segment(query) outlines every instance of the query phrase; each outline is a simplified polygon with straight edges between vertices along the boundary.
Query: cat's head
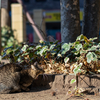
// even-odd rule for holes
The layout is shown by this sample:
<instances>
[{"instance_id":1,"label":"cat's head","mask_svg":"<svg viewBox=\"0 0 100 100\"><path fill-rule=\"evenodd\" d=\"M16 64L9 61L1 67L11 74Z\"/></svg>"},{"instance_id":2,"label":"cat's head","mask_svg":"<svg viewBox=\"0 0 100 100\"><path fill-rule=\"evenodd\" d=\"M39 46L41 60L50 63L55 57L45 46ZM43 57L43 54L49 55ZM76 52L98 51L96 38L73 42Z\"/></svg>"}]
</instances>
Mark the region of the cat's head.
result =
<instances>
[{"instance_id":1,"label":"cat's head","mask_svg":"<svg viewBox=\"0 0 100 100\"><path fill-rule=\"evenodd\" d=\"M39 75L44 73L44 70L36 63L33 65L31 65L31 75L35 80Z\"/></svg>"}]
</instances>

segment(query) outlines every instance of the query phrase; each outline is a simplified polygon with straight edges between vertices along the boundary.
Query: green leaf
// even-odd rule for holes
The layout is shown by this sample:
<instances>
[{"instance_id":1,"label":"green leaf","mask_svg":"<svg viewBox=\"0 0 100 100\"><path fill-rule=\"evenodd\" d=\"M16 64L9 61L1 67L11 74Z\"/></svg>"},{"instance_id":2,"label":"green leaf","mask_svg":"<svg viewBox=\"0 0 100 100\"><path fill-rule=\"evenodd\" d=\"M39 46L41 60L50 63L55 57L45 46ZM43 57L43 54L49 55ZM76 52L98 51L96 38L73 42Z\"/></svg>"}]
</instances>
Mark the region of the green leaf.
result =
<instances>
[{"instance_id":1,"label":"green leaf","mask_svg":"<svg viewBox=\"0 0 100 100\"><path fill-rule=\"evenodd\" d=\"M20 55L20 52L18 52L14 54L15 57Z\"/></svg>"},{"instance_id":2,"label":"green leaf","mask_svg":"<svg viewBox=\"0 0 100 100\"><path fill-rule=\"evenodd\" d=\"M50 50L53 50L56 45L54 44L50 46Z\"/></svg>"},{"instance_id":3,"label":"green leaf","mask_svg":"<svg viewBox=\"0 0 100 100\"><path fill-rule=\"evenodd\" d=\"M84 37L84 35L82 33L81 35L77 37L76 41L78 41L79 39L79 41L83 39Z\"/></svg>"},{"instance_id":4,"label":"green leaf","mask_svg":"<svg viewBox=\"0 0 100 100\"><path fill-rule=\"evenodd\" d=\"M65 56L64 61L66 64L69 60L69 58L67 57L66 58Z\"/></svg>"},{"instance_id":5,"label":"green leaf","mask_svg":"<svg viewBox=\"0 0 100 100\"><path fill-rule=\"evenodd\" d=\"M98 43L98 47L100 47L100 43Z\"/></svg>"},{"instance_id":6,"label":"green leaf","mask_svg":"<svg viewBox=\"0 0 100 100\"><path fill-rule=\"evenodd\" d=\"M58 57L62 57L62 55L61 54L57 54Z\"/></svg>"},{"instance_id":7,"label":"green leaf","mask_svg":"<svg viewBox=\"0 0 100 100\"><path fill-rule=\"evenodd\" d=\"M82 44L76 44L75 47L75 48L78 52L82 47Z\"/></svg>"},{"instance_id":8,"label":"green leaf","mask_svg":"<svg viewBox=\"0 0 100 100\"><path fill-rule=\"evenodd\" d=\"M66 43L65 42L62 46L62 48L61 52L62 50L61 54L63 55L68 51L70 50L70 45Z\"/></svg>"},{"instance_id":9,"label":"green leaf","mask_svg":"<svg viewBox=\"0 0 100 100\"><path fill-rule=\"evenodd\" d=\"M74 68L73 73L74 71L75 76L78 72L79 68Z\"/></svg>"},{"instance_id":10,"label":"green leaf","mask_svg":"<svg viewBox=\"0 0 100 100\"><path fill-rule=\"evenodd\" d=\"M86 54L87 60L88 64L89 63L93 60L93 56L91 52L88 52L87 56Z\"/></svg>"},{"instance_id":11,"label":"green leaf","mask_svg":"<svg viewBox=\"0 0 100 100\"><path fill-rule=\"evenodd\" d=\"M80 54L85 53L87 53L87 50L80 50Z\"/></svg>"},{"instance_id":12,"label":"green leaf","mask_svg":"<svg viewBox=\"0 0 100 100\"><path fill-rule=\"evenodd\" d=\"M57 55L57 59L58 58L62 57L61 52L61 50L60 50Z\"/></svg>"},{"instance_id":13,"label":"green leaf","mask_svg":"<svg viewBox=\"0 0 100 100\"><path fill-rule=\"evenodd\" d=\"M79 51L75 51L74 54L77 55L79 54Z\"/></svg>"},{"instance_id":14,"label":"green leaf","mask_svg":"<svg viewBox=\"0 0 100 100\"><path fill-rule=\"evenodd\" d=\"M57 51L56 50L52 50L50 53L53 55L57 54Z\"/></svg>"},{"instance_id":15,"label":"green leaf","mask_svg":"<svg viewBox=\"0 0 100 100\"><path fill-rule=\"evenodd\" d=\"M88 52L87 56L86 54L87 60L87 62L90 63L92 61L97 61L97 55L93 52Z\"/></svg>"},{"instance_id":16,"label":"green leaf","mask_svg":"<svg viewBox=\"0 0 100 100\"><path fill-rule=\"evenodd\" d=\"M63 50L63 48L61 54L64 55L67 51L68 50Z\"/></svg>"},{"instance_id":17,"label":"green leaf","mask_svg":"<svg viewBox=\"0 0 100 100\"><path fill-rule=\"evenodd\" d=\"M70 84L72 84L76 82L76 79L72 79Z\"/></svg>"},{"instance_id":18,"label":"green leaf","mask_svg":"<svg viewBox=\"0 0 100 100\"><path fill-rule=\"evenodd\" d=\"M73 71L76 76L79 72L81 72L80 68L81 68L83 64L81 62L78 66L77 64Z\"/></svg>"},{"instance_id":19,"label":"green leaf","mask_svg":"<svg viewBox=\"0 0 100 100\"><path fill-rule=\"evenodd\" d=\"M33 47L29 47L28 50L33 50Z\"/></svg>"},{"instance_id":20,"label":"green leaf","mask_svg":"<svg viewBox=\"0 0 100 100\"><path fill-rule=\"evenodd\" d=\"M40 55L43 56L44 53L48 50L48 46L44 46L40 51Z\"/></svg>"},{"instance_id":21,"label":"green leaf","mask_svg":"<svg viewBox=\"0 0 100 100\"><path fill-rule=\"evenodd\" d=\"M17 60L18 62L22 62L20 61L22 60L20 56Z\"/></svg>"},{"instance_id":22,"label":"green leaf","mask_svg":"<svg viewBox=\"0 0 100 100\"><path fill-rule=\"evenodd\" d=\"M97 50L97 46L92 46L92 47L87 50L89 51L93 51Z\"/></svg>"},{"instance_id":23,"label":"green leaf","mask_svg":"<svg viewBox=\"0 0 100 100\"><path fill-rule=\"evenodd\" d=\"M29 55L29 53L24 53L20 56L24 56Z\"/></svg>"},{"instance_id":24,"label":"green leaf","mask_svg":"<svg viewBox=\"0 0 100 100\"><path fill-rule=\"evenodd\" d=\"M88 39L91 41L93 41L99 39L96 37L93 38Z\"/></svg>"},{"instance_id":25,"label":"green leaf","mask_svg":"<svg viewBox=\"0 0 100 100\"><path fill-rule=\"evenodd\" d=\"M21 50L25 52L28 46L29 45L24 45Z\"/></svg>"},{"instance_id":26,"label":"green leaf","mask_svg":"<svg viewBox=\"0 0 100 100\"><path fill-rule=\"evenodd\" d=\"M8 40L4 37L2 37L2 41L6 41Z\"/></svg>"},{"instance_id":27,"label":"green leaf","mask_svg":"<svg viewBox=\"0 0 100 100\"><path fill-rule=\"evenodd\" d=\"M83 47L86 51L88 49L89 45L90 44L85 43L84 45L83 43Z\"/></svg>"},{"instance_id":28,"label":"green leaf","mask_svg":"<svg viewBox=\"0 0 100 100\"><path fill-rule=\"evenodd\" d=\"M38 41L41 43L44 43L44 41L42 40Z\"/></svg>"},{"instance_id":29,"label":"green leaf","mask_svg":"<svg viewBox=\"0 0 100 100\"><path fill-rule=\"evenodd\" d=\"M93 57L93 61L97 61L97 55L93 52L92 51Z\"/></svg>"},{"instance_id":30,"label":"green leaf","mask_svg":"<svg viewBox=\"0 0 100 100\"><path fill-rule=\"evenodd\" d=\"M62 46L62 49L66 49L68 52L70 49L70 45L66 43L65 42Z\"/></svg>"},{"instance_id":31,"label":"green leaf","mask_svg":"<svg viewBox=\"0 0 100 100\"><path fill-rule=\"evenodd\" d=\"M6 46L6 45L3 41L2 43L2 47Z\"/></svg>"},{"instance_id":32,"label":"green leaf","mask_svg":"<svg viewBox=\"0 0 100 100\"><path fill-rule=\"evenodd\" d=\"M37 45L36 48L37 49L41 48L42 46L41 45Z\"/></svg>"},{"instance_id":33,"label":"green leaf","mask_svg":"<svg viewBox=\"0 0 100 100\"><path fill-rule=\"evenodd\" d=\"M13 42L8 42L7 45L7 47L13 46Z\"/></svg>"},{"instance_id":34,"label":"green leaf","mask_svg":"<svg viewBox=\"0 0 100 100\"><path fill-rule=\"evenodd\" d=\"M77 44L80 44L80 41L78 41L74 42L75 46Z\"/></svg>"},{"instance_id":35,"label":"green leaf","mask_svg":"<svg viewBox=\"0 0 100 100\"><path fill-rule=\"evenodd\" d=\"M79 69L82 67L83 63L80 63L79 65Z\"/></svg>"}]
</instances>

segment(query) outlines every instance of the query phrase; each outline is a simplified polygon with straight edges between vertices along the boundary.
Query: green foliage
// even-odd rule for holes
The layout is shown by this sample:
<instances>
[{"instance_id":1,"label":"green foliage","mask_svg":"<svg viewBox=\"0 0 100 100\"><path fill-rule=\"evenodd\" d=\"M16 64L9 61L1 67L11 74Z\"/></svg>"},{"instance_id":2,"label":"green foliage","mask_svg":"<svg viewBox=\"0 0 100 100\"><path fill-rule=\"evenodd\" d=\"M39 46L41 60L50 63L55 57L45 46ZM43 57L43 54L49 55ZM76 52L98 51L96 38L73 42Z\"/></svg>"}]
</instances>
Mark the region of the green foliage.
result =
<instances>
[{"instance_id":1,"label":"green foliage","mask_svg":"<svg viewBox=\"0 0 100 100\"><path fill-rule=\"evenodd\" d=\"M81 69L80 68L82 67L82 63L81 63L78 65L77 63L75 64L76 66L73 71L76 76L78 73L81 73Z\"/></svg>"},{"instance_id":2,"label":"green foliage","mask_svg":"<svg viewBox=\"0 0 100 100\"><path fill-rule=\"evenodd\" d=\"M98 38L93 38L87 39L87 37L85 37L85 36L81 34L81 35L77 37L76 41L73 43L59 43L58 41L52 42L40 41L40 42L37 46L31 45L31 46L27 44L26 44L21 47L16 48L16 49L11 50L9 51L11 52L7 53L8 50L12 48L13 47L7 48L5 48L4 53L2 57L5 58L3 57L8 57L8 55L13 56L13 60L10 56L11 61L18 62L22 62L26 60L26 59L30 62L31 62L36 59L40 60L44 59L42 60L48 60L52 59L56 61L60 61L65 63L77 62L80 57L84 57L82 55L84 54L86 58L87 62L87 63L91 63L91 61L97 61L100 57L100 43L97 43L93 41ZM74 67L74 71L73 69L75 75L79 72L81 67L80 62L75 69Z\"/></svg>"},{"instance_id":3,"label":"green foliage","mask_svg":"<svg viewBox=\"0 0 100 100\"><path fill-rule=\"evenodd\" d=\"M1 44L2 48L11 47L9 46L14 46L14 47L18 46L18 42L14 37L14 33L13 35L14 29L13 31L10 27L6 26L7 27L2 27L1 32L2 37L1 38L2 43Z\"/></svg>"},{"instance_id":4,"label":"green foliage","mask_svg":"<svg viewBox=\"0 0 100 100\"><path fill-rule=\"evenodd\" d=\"M92 62L97 62L100 57L100 43L93 42L98 38L92 38L88 39L83 35L81 33L81 35L77 37L76 41L73 43L60 43L57 41L53 42L49 42L43 41L40 40L40 42L37 46L26 44L22 45L24 46L19 46L16 48L14 48L12 43L10 47L9 48L9 44L3 51L3 53L2 58L0 55L0 60L5 58L9 58L11 62L15 62L22 63L27 61L29 63L33 63L31 62L42 60L51 62L53 65L56 62L60 62L66 64L67 66L70 62L70 66L71 65L69 69L73 72L76 77L84 71L86 74L87 70L86 70L83 65L87 66L86 65L86 64L88 65ZM6 39L6 36L5 39L3 38L4 41L2 42L6 43L10 41L13 43L14 41L13 42L14 36L13 39L10 38L8 39L9 35ZM8 34L6 29L4 30L2 30L2 33L4 37L7 33ZM75 83L76 81L76 79L72 79L70 83L71 84ZM98 73L100 73L100 67L100 66L98 66L97 67L98 69L96 69ZM91 74L95 74L91 70L87 71ZM80 59L81 59L86 62L79 62ZM58 68L59 71L62 68ZM68 65L67 69L69 67ZM65 71L66 72L67 68ZM10 39L12 40L8 40ZM72 66L71 64L72 62ZM63 68L62 70L64 70Z\"/></svg>"},{"instance_id":5,"label":"green foliage","mask_svg":"<svg viewBox=\"0 0 100 100\"><path fill-rule=\"evenodd\" d=\"M93 61L97 61L97 55L93 52L88 52L87 56L86 54L87 60L88 64L89 63L93 60Z\"/></svg>"},{"instance_id":6,"label":"green foliage","mask_svg":"<svg viewBox=\"0 0 100 100\"><path fill-rule=\"evenodd\" d=\"M67 57L66 58L65 56L64 61L66 64L69 60L69 58Z\"/></svg>"},{"instance_id":7,"label":"green foliage","mask_svg":"<svg viewBox=\"0 0 100 100\"><path fill-rule=\"evenodd\" d=\"M72 79L70 84L72 84L76 82L76 80L74 79Z\"/></svg>"},{"instance_id":8,"label":"green foliage","mask_svg":"<svg viewBox=\"0 0 100 100\"><path fill-rule=\"evenodd\" d=\"M52 42L40 41L40 42L37 46L25 44L16 48L10 47L8 47L4 49L2 57L0 59L7 58L9 58L11 62L15 62L22 63L28 61L26 62L31 63L35 60L36 61L43 60L51 62L49 61L51 61L53 65L55 62L59 62L59 61L66 64L74 62L75 63L70 66L70 69L74 69L72 70L75 76L79 75L84 69L84 72L86 72L88 71L84 68L83 67L84 62L78 62L80 58L81 59L85 59L87 64L91 63L93 61L97 62L100 57L100 43L97 43L93 41L98 38L94 38L86 39L88 38L83 35L79 35L74 43L59 43L58 41ZM74 79L72 79L71 82L71 84L77 81ZM95 74L91 71L89 71L90 74ZM96 71L100 72L100 69ZM52 62L51 60L52 58Z\"/></svg>"}]
</instances>

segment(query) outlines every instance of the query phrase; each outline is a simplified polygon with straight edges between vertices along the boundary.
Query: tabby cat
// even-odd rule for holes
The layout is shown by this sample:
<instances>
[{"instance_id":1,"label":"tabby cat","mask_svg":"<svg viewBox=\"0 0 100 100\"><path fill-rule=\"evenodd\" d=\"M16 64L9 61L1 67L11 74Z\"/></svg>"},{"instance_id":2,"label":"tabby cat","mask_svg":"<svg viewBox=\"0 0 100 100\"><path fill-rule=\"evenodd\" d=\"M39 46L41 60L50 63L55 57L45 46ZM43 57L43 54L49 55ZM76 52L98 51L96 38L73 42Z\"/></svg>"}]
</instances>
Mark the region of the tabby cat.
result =
<instances>
[{"instance_id":1,"label":"tabby cat","mask_svg":"<svg viewBox=\"0 0 100 100\"><path fill-rule=\"evenodd\" d=\"M29 91L29 88L28 87L32 84L33 80L37 78L38 76L39 75L44 73L43 69L40 68L36 65L38 64L32 65L31 64L31 68L25 69L24 69L19 65L11 63L4 65L1 67L0 68L0 93L3 94L17 92L19 92L23 90L25 91Z\"/></svg>"}]
</instances>

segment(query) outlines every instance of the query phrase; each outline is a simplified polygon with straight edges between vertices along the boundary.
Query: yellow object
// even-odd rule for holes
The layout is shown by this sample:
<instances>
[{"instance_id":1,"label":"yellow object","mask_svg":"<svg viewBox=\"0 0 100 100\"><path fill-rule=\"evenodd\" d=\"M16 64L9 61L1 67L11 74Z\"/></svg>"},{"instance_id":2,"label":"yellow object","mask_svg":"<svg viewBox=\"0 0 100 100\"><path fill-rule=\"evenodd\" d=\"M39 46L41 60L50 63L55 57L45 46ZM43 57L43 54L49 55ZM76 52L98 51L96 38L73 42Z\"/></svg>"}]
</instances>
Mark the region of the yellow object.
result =
<instances>
[{"instance_id":1,"label":"yellow object","mask_svg":"<svg viewBox=\"0 0 100 100\"><path fill-rule=\"evenodd\" d=\"M82 22L83 18L83 11L80 11L80 19Z\"/></svg>"},{"instance_id":2,"label":"yellow object","mask_svg":"<svg viewBox=\"0 0 100 100\"><path fill-rule=\"evenodd\" d=\"M45 15L45 22L60 22L61 20L61 16L60 12L46 12ZM80 19L82 22L83 18L83 11L80 11Z\"/></svg>"},{"instance_id":3,"label":"yellow object","mask_svg":"<svg viewBox=\"0 0 100 100\"><path fill-rule=\"evenodd\" d=\"M60 12L52 12L54 13L50 12L47 12L45 18L45 22L54 22L61 21L61 18L60 15L61 17Z\"/></svg>"}]
</instances>

